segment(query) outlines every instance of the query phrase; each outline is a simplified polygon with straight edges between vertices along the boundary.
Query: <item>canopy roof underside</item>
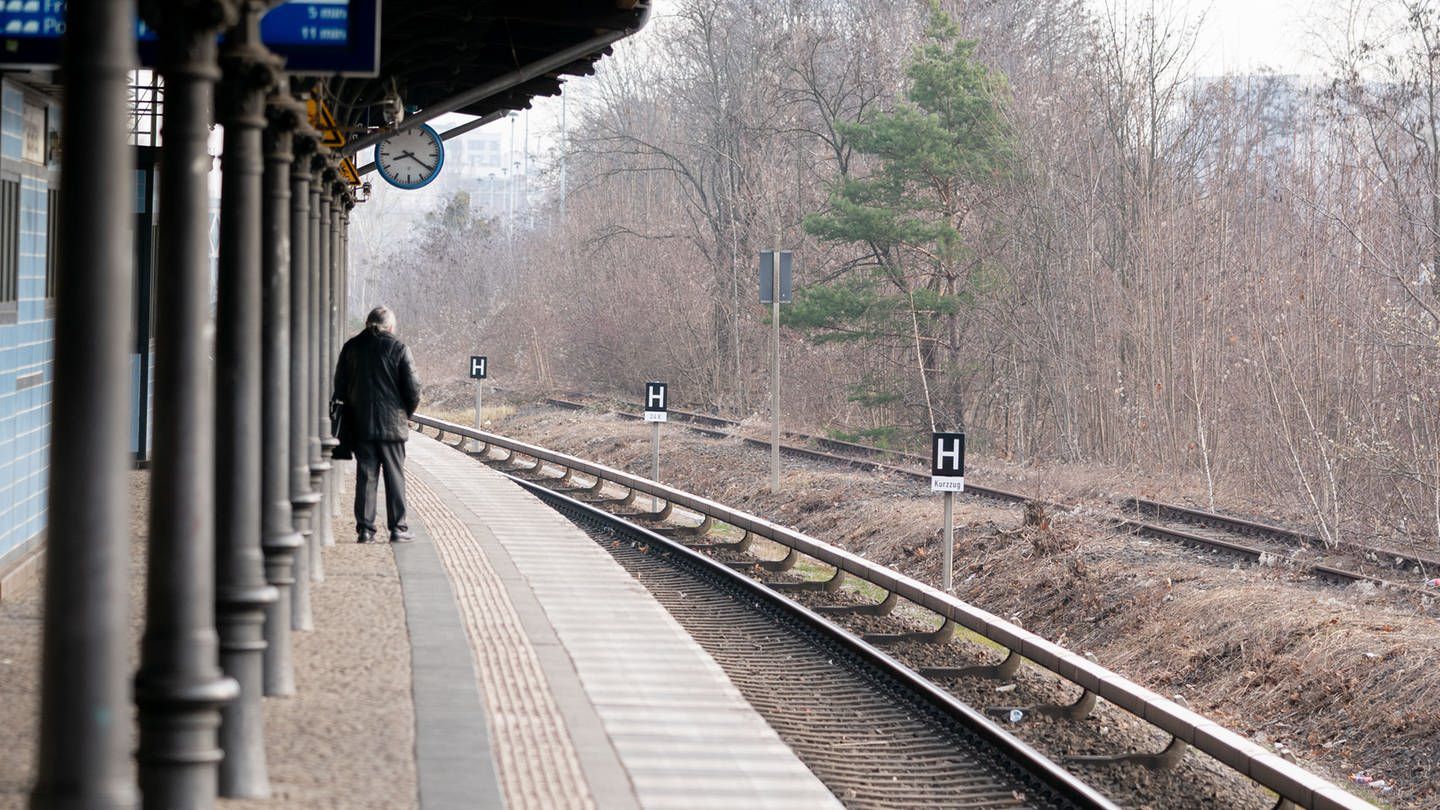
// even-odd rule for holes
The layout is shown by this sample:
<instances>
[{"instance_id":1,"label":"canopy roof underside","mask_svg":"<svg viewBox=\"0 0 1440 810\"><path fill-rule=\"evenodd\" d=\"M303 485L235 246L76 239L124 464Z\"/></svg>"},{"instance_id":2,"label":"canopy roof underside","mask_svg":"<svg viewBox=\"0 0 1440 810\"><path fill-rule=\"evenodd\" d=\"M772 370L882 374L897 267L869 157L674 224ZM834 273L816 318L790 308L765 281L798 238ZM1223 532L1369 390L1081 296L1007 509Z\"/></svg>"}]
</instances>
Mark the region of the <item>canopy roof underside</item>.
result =
<instances>
[{"instance_id":1,"label":"canopy roof underside","mask_svg":"<svg viewBox=\"0 0 1440 810\"><path fill-rule=\"evenodd\" d=\"M645 0L528 0L518 3L495 0L387 0L382 4L381 65L379 75L372 78L331 78L326 93L339 124L353 132L383 124L381 103L393 87L407 107L422 110L600 36L633 32L645 23L649 3ZM596 61L611 51L607 45L598 45L594 51L556 69L452 111L477 116L505 110L528 108L533 97L559 95L564 76L592 75Z\"/></svg>"}]
</instances>

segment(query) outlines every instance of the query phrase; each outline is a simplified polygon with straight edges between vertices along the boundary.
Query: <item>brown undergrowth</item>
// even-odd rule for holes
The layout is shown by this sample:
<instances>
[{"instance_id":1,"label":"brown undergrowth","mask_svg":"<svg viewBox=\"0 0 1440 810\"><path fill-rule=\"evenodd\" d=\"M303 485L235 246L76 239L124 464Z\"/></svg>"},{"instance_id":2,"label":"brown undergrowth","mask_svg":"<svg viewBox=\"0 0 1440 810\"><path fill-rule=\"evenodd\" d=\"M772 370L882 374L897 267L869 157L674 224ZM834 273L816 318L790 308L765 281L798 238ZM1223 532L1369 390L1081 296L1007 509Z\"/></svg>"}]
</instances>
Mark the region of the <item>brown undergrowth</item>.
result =
<instances>
[{"instance_id":1,"label":"brown undergrowth","mask_svg":"<svg viewBox=\"0 0 1440 810\"><path fill-rule=\"evenodd\" d=\"M1432 660L1440 638L1435 605L1360 588L1323 585L1287 568L1243 567L1229 558L1117 532L1082 507L1051 513L1027 526L1023 507L963 497L956 502L955 594L1090 657L1165 695L1179 696L1203 714L1343 783L1358 772L1394 786L1389 793L1350 786L1374 801L1409 808L1434 808L1440 801L1440 673ZM707 440L671 424L662 430L661 480L795 528L934 585L940 582L941 500L910 479L786 460L781 495L768 492L767 455L736 441ZM506 434L648 476L650 461L649 428L602 414L523 410L496 427Z\"/></svg>"}]
</instances>

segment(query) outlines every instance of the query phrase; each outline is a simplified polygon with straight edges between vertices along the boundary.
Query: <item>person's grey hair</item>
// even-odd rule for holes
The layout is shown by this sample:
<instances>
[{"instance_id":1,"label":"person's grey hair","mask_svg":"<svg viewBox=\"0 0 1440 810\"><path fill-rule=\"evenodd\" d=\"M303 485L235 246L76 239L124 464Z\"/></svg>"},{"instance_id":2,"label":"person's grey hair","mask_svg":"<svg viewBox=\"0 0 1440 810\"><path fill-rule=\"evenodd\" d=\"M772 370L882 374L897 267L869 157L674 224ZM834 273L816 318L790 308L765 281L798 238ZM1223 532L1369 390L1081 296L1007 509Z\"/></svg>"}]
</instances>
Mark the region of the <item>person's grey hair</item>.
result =
<instances>
[{"instance_id":1,"label":"person's grey hair","mask_svg":"<svg viewBox=\"0 0 1440 810\"><path fill-rule=\"evenodd\" d=\"M377 306L367 315L366 326L373 332L394 332L396 325L396 319L393 312L385 306Z\"/></svg>"}]
</instances>

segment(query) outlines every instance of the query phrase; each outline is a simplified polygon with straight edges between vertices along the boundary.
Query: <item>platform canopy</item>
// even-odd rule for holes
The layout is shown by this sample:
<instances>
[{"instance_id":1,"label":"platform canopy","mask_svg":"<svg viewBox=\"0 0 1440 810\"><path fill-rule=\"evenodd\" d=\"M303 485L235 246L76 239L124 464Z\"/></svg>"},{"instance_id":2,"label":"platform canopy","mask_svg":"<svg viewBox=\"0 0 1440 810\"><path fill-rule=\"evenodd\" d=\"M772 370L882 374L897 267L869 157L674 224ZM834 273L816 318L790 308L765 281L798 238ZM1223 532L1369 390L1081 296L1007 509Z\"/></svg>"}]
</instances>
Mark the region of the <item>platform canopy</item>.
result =
<instances>
[{"instance_id":1,"label":"platform canopy","mask_svg":"<svg viewBox=\"0 0 1440 810\"><path fill-rule=\"evenodd\" d=\"M650 0L525 0L519 3L496 0L386 0L382 5L380 73L373 78L335 77L327 81L326 95L339 124L354 136L385 125L385 100L397 94L409 112L407 120L423 121L448 112L486 116L529 107L533 97L558 95L565 76L589 75L614 42L640 29L648 19Z\"/></svg>"}]
</instances>

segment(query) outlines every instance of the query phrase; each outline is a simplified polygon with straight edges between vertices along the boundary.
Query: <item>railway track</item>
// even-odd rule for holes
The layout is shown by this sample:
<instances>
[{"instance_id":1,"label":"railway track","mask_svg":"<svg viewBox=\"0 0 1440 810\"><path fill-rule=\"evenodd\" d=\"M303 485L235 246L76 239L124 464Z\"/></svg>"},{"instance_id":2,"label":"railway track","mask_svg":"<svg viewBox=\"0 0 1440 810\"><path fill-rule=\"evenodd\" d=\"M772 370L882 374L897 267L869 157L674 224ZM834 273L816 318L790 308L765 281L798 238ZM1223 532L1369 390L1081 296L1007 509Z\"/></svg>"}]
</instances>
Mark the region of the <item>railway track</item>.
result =
<instances>
[{"instance_id":1,"label":"railway track","mask_svg":"<svg viewBox=\"0 0 1440 810\"><path fill-rule=\"evenodd\" d=\"M586 510L622 513L622 520L651 527L642 545L659 549L662 535L670 540L666 553L704 562L708 571L744 574L743 601L774 603L786 596L810 607L805 620L817 628L822 615L849 630L831 636L849 649L884 648L880 658L929 682L927 695L967 696L976 707L969 712L999 718L1010 732L1077 772L1110 800L1125 806L1257 808L1271 807L1358 808L1370 806L1328 782L1196 714L1022 628L879 565L809 537L708 500L624 472L492 434L417 416L418 429L431 428L439 439L454 437L457 451L475 439L480 445L469 454L519 479L588 503ZM785 553L784 559L760 559L759 550L774 543ZM658 590L688 595L689 591L672 583ZM982 720L980 728L999 729L991 720ZM1232 774L1217 783L1217 772ZM658 499L652 511L640 508Z\"/></svg>"},{"instance_id":2,"label":"railway track","mask_svg":"<svg viewBox=\"0 0 1440 810\"><path fill-rule=\"evenodd\" d=\"M1253 564L1282 565L1325 583L1343 585L1362 583L1423 598L1440 596L1440 591L1397 581L1362 569L1368 567L1388 572L1398 569L1421 580L1440 575L1440 559L1409 551L1380 547L1332 548L1317 536L1267 523L1142 498L1130 497L1113 501L1114 511L1104 519L1118 529L1221 554ZM780 451L787 456L871 471L886 472L919 481L929 481L927 460L915 454L792 432ZM748 446L768 448L770 442L738 434L739 421L674 409L668 412L689 430L712 439L738 439ZM1040 500L1054 510L1066 510L1063 506L1022 493L974 484L972 475L966 482L966 494L1012 504ZM555 407L576 410L594 406L573 400L548 397L545 402ZM639 420L641 415L615 410L619 418Z\"/></svg>"},{"instance_id":3,"label":"railway track","mask_svg":"<svg viewBox=\"0 0 1440 810\"><path fill-rule=\"evenodd\" d=\"M900 666L873 647L842 632L807 609L676 542L537 483L514 478L582 528L648 588L728 674L737 688L827 787L848 807L1115 808L1114 804L1028 746L995 730L971 709Z\"/></svg>"}]
</instances>

